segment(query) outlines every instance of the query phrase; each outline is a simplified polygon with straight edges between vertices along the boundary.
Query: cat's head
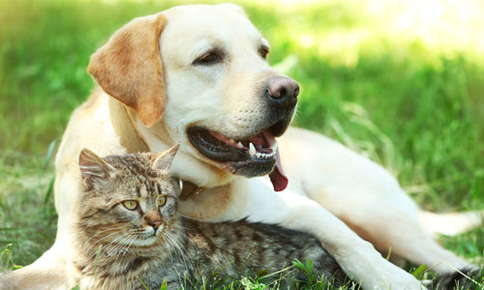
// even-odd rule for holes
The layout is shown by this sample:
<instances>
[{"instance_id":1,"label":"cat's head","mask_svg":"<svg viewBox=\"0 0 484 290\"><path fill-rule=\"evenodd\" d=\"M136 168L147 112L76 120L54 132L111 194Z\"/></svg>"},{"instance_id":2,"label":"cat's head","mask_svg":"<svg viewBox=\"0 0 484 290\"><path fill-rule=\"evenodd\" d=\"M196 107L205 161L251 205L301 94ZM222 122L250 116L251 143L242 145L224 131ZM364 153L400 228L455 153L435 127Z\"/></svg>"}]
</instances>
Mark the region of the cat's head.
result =
<instances>
[{"instance_id":1,"label":"cat's head","mask_svg":"<svg viewBox=\"0 0 484 290\"><path fill-rule=\"evenodd\" d=\"M106 245L115 248L151 247L169 238L170 233L175 230L176 214L176 203L180 188L178 182L169 176L169 169L178 149L177 145L159 154L142 153L110 156L102 158L87 149L82 150L79 156L79 164L84 190L82 194L80 205L80 220L79 224L83 233L89 237L88 241L93 245L101 247Z\"/></svg>"}]
</instances>

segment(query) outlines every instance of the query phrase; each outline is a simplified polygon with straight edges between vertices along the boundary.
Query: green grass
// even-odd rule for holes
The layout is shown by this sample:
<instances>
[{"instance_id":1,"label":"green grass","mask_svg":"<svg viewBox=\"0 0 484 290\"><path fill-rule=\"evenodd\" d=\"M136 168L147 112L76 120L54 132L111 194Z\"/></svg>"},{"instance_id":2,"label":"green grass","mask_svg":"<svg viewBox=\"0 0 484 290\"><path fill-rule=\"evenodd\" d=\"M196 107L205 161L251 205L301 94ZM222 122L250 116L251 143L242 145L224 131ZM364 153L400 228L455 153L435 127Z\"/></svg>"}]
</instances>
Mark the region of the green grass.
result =
<instances>
[{"instance_id":1,"label":"green grass","mask_svg":"<svg viewBox=\"0 0 484 290\"><path fill-rule=\"evenodd\" d=\"M272 43L270 62L302 83L302 94L296 124L321 132L368 156L390 170L414 199L424 208L437 211L484 209L484 43L481 39L484 32L483 7L476 1L461 1L457 8L442 4L446 16L438 21L427 15L420 15L425 24L407 30L400 28L398 18L408 10L388 4L369 6L376 1L313 1L309 6L297 5L288 6L271 2L264 4L248 1L239 1L254 22ZM0 129L0 268L8 268L29 264L48 248L54 239L56 218L51 187L53 172L49 145L60 138L71 111L89 95L94 84L85 71L90 54L118 27L134 17L159 11L181 1L66 1L56 0L34 1L20 0L16 1L0 0ZM477 229L461 236L440 238L446 247L480 265L484 264L484 229ZM267 284L247 278L233 283L232 288L261 289ZM475 5L464 18L456 17L470 4ZM306 287L313 289L327 289L315 283ZM417 1L408 1L405 7L415 8Z\"/></svg>"}]
</instances>

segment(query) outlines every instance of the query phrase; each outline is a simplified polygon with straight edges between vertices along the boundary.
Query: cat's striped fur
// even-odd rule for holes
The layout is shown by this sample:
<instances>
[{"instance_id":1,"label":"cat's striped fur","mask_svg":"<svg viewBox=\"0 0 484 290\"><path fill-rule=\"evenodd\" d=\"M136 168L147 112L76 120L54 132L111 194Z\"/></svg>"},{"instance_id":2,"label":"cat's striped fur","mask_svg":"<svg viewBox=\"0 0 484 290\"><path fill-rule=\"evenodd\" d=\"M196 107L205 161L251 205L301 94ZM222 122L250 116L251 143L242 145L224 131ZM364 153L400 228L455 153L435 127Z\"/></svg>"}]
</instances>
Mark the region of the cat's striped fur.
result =
<instances>
[{"instance_id":1,"label":"cat's striped fur","mask_svg":"<svg viewBox=\"0 0 484 290\"><path fill-rule=\"evenodd\" d=\"M271 273L289 266L294 259L305 260L312 260L316 271L338 281L344 280L344 274L336 263L321 246L317 239L307 234L286 229L273 225L248 223L244 221L220 223L205 223L180 217L176 211L176 199L180 190L177 183L167 173L176 149L158 156L147 154L134 154L110 156L103 159L86 150L81 152L80 163L85 189L79 210L78 239L79 257L75 263L80 273L80 285L82 289L158 289L165 280L171 288L177 288L188 281L215 274L226 276L238 276L250 273ZM122 206L124 200L138 200L138 210L129 210ZM150 219L159 221L159 226L153 234L149 230ZM160 196L166 196L165 204L157 206L156 202ZM291 271L293 277L297 271Z\"/></svg>"}]
</instances>

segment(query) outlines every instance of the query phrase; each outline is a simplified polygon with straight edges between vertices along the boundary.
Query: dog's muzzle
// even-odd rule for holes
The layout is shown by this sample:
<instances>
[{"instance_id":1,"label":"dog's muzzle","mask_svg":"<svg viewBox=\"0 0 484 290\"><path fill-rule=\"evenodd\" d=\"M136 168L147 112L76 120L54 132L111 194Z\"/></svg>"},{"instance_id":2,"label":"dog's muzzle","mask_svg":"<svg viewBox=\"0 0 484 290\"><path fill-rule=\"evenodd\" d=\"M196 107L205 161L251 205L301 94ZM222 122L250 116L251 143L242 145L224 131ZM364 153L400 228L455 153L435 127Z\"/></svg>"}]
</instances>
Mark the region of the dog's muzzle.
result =
<instances>
[{"instance_id":1,"label":"dog's muzzle","mask_svg":"<svg viewBox=\"0 0 484 290\"><path fill-rule=\"evenodd\" d=\"M205 127L196 125L187 129L188 138L192 145L205 157L220 164L225 168L235 174L249 177L260 176L268 174L276 191L281 191L287 187L288 181L282 170L277 143L275 138L280 136L286 131L293 116L299 92L299 85L290 78L278 76L269 79L262 95L266 99L268 110L261 122L260 128L256 128L255 133L248 136L237 137L225 135Z\"/></svg>"}]
</instances>

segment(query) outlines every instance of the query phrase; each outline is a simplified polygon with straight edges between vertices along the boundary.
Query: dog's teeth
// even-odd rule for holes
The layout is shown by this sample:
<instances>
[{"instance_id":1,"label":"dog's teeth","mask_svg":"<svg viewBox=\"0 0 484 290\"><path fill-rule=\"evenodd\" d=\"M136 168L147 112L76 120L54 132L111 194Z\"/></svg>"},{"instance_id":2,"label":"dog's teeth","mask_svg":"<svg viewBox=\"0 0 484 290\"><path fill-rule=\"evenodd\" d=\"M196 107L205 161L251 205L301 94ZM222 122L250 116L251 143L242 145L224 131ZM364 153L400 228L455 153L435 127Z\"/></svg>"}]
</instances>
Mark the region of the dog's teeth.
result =
<instances>
[{"instance_id":1,"label":"dog's teeth","mask_svg":"<svg viewBox=\"0 0 484 290\"><path fill-rule=\"evenodd\" d=\"M253 143L251 141L249 144L249 151L250 155L255 155L257 152Z\"/></svg>"},{"instance_id":2,"label":"dog's teeth","mask_svg":"<svg viewBox=\"0 0 484 290\"><path fill-rule=\"evenodd\" d=\"M237 144L238 147L240 148L244 148L244 147L241 141L240 140Z\"/></svg>"}]
</instances>

